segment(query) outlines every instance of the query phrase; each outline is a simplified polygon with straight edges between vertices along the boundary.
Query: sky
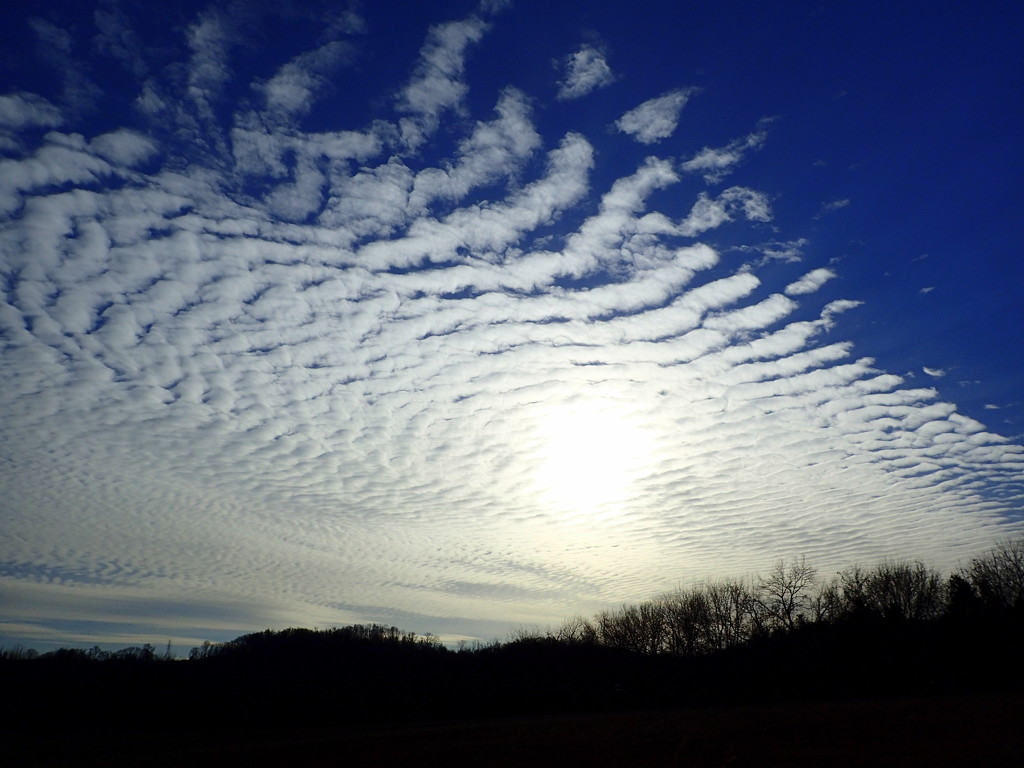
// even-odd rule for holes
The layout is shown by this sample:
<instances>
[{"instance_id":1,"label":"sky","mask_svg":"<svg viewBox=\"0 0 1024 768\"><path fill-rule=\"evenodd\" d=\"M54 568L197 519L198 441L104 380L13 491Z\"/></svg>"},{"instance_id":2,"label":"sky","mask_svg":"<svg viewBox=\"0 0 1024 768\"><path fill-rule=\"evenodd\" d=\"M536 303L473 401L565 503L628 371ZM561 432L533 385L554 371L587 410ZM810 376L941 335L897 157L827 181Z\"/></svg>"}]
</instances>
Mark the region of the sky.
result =
<instances>
[{"instance_id":1,"label":"sky","mask_svg":"<svg viewBox=\"0 0 1024 768\"><path fill-rule=\"evenodd\" d=\"M161 4L105 1L5 4L0 22L0 646L197 644L270 628L377 622L455 640L504 638L511 627L547 627L705 580L765 573L778 559L804 556L824 578L847 566L916 558L947 572L1024 529L1024 271L1020 250L1024 9L1017 4L836 3L478 2L245 2Z\"/></svg>"}]
</instances>

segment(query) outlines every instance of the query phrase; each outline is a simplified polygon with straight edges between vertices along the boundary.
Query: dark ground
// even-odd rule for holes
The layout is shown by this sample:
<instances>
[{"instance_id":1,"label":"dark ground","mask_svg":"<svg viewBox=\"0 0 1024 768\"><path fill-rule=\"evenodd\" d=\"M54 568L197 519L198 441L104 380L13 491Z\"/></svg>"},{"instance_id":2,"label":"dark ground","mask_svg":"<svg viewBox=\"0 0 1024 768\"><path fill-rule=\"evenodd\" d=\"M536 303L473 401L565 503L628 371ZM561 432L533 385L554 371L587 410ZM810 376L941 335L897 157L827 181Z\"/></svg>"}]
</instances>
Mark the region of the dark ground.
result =
<instances>
[{"instance_id":1,"label":"dark ground","mask_svg":"<svg viewBox=\"0 0 1024 768\"><path fill-rule=\"evenodd\" d=\"M4 735L2 748L7 766L375 766L585 766L589 768L647 766L816 766L1024 766L1024 694L981 694L939 697L737 706L706 709L422 722L405 725L327 726L314 728L218 730L214 723L196 724L186 711L177 723L109 735L91 731L57 733L52 731L28 732Z\"/></svg>"}]
</instances>

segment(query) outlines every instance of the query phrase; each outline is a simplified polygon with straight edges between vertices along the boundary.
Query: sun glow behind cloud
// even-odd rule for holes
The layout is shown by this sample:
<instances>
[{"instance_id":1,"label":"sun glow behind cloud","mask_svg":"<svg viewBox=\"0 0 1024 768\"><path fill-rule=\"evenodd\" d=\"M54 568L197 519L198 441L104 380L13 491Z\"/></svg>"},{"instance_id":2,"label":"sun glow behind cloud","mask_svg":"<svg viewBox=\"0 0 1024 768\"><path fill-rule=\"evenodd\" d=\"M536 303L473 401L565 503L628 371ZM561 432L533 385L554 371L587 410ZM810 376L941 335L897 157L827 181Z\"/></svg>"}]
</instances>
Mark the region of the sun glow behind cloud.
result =
<instances>
[{"instance_id":1,"label":"sun glow behind cloud","mask_svg":"<svg viewBox=\"0 0 1024 768\"><path fill-rule=\"evenodd\" d=\"M636 501L638 480L654 470L654 436L638 422L637 416L621 396L600 395L601 387L591 386L599 392L548 408L539 418L539 465L536 482L544 508L562 510L591 524L600 516L614 514L621 504Z\"/></svg>"},{"instance_id":2,"label":"sun glow behind cloud","mask_svg":"<svg viewBox=\"0 0 1024 768\"><path fill-rule=\"evenodd\" d=\"M8 157L0 170L3 268L0 448L9 509L0 551L4 588L65 618L88 595L93 618L114 624L131 600L194 615L154 626L239 627L216 616L232 603L248 606L250 625L384 620L432 630L460 620L557 621L567 613L649 595L684 579L742 572L798 549L822 568L891 555L955 560L1010 529L1005 518L1020 505L1024 452L923 390L881 370L842 336L842 317L860 302L831 290L840 269L776 256L769 190L716 186L751 150L770 151L769 129L724 145L714 136L672 144L694 87L646 95L604 121L624 132L540 134L534 96L510 86L494 92L486 112L468 113L467 58L500 20L482 14L432 27L390 106L366 122L313 131L302 127L333 67L341 84L360 25L352 17L328 31L338 39L282 61L275 75L255 79L236 102L225 96L241 24L212 10L191 22L183 62L136 83L140 124L91 134L44 97L17 93L0 102ZM585 45L546 96L566 109L615 80L602 53ZM603 158L635 148L634 136L651 152L604 186L592 180ZM727 251L701 241L725 230L744 244Z\"/></svg>"}]
</instances>

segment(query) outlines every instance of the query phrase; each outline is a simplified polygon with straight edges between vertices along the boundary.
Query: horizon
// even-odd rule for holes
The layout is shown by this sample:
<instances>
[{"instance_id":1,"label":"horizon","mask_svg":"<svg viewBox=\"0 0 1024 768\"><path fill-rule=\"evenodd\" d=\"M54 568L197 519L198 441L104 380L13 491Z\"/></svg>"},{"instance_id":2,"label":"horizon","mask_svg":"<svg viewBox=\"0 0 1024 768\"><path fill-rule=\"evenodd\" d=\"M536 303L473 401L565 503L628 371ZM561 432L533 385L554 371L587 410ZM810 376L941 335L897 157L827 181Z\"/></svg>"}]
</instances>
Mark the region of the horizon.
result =
<instances>
[{"instance_id":1,"label":"horizon","mask_svg":"<svg viewBox=\"0 0 1024 768\"><path fill-rule=\"evenodd\" d=\"M781 11L739 1L709 10L490 0L440 3L182 4L171 9L105 0L5 9L0 60L0 491L0 646L199 645L266 629L374 624L486 642L520 626L549 626L704 580L765 572L781 558L803 557L821 573L889 559L916 559L944 573L1024 530L1024 310L1016 220L1022 200L1020 9L928 11L922 3L871 13L794 2Z\"/></svg>"}]
</instances>

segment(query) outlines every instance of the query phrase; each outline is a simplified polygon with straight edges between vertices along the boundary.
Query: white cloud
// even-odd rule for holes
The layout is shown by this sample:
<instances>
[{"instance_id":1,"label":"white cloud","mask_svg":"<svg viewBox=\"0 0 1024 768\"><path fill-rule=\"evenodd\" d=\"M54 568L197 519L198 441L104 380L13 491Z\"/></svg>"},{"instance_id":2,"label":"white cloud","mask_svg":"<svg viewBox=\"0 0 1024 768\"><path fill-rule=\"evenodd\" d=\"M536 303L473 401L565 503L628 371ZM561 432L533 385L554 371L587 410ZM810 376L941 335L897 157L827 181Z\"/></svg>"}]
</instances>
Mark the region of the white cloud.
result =
<instances>
[{"instance_id":1,"label":"white cloud","mask_svg":"<svg viewBox=\"0 0 1024 768\"><path fill-rule=\"evenodd\" d=\"M575 52L567 57L563 63L565 74L564 80L560 81L557 98L561 100L579 99L597 89L605 87L614 82L616 78L608 63L604 52L592 44L584 44Z\"/></svg>"},{"instance_id":2,"label":"white cloud","mask_svg":"<svg viewBox=\"0 0 1024 768\"><path fill-rule=\"evenodd\" d=\"M771 219L770 204L763 194L743 187L733 187L726 190L716 198L712 198L705 193L700 193L689 215L679 226L678 233L690 236L694 236L732 220L735 213L742 213L745 218L755 221L766 222Z\"/></svg>"},{"instance_id":3,"label":"white cloud","mask_svg":"<svg viewBox=\"0 0 1024 768\"><path fill-rule=\"evenodd\" d=\"M926 373L926 374L933 377L938 378L942 377L946 375L946 371L941 369L930 368L926 366L921 369Z\"/></svg>"},{"instance_id":4,"label":"white cloud","mask_svg":"<svg viewBox=\"0 0 1024 768\"><path fill-rule=\"evenodd\" d=\"M226 128L201 117L231 72L225 57L233 35L204 16L191 26L188 39L212 41L185 61L185 87L152 86L175 126L166 131L55 132L33 137L67 116L29 95L7 103L16 148L0 170L0 254L5 282L0 298L0 442L6 515L0 555L8 631L24 637L89 616L112 627L131 614L139 632L198 639L265 626L416 620L411 629L500 632L505 623L557 623L567 614L649 596L675 583L760 568L797 546L821 569L906 555L949 566L1010 530L1006 510L1020 504L1024 449L960 415L933 392L878 369L843 336L842 316L859 302L813 295L837 272L818 266L780 290L805 240L762 241L771 212L767 194L739 184L679 207L680 163L654 156L629 169L600 166L611 161L580 133L543 137L527 94L507 88L476 108L465 99L465 53L486 27L474 17L433 28L396 107L366 124L310 133L293 120L321 94L313 60L295 56L247 90L267 98L235 106ZM551 425L575 423L607 447L606 474L628 468L613 498L579 501L553 492L543 466L566 436ZM730 225L729 238L764 257L742 265L699 239ZM230 143L231 153L211 158L212 134ZM256 189L232 196L242 179Z\"/></svg>"},{"instance_id":5,"label":"white cloud","mask_svg":"<svg viewBox=\"0 0 1024 768\"><path fill-rule=\"evenodd\" d=\"M0 151L12 153L24 152L24 144L19 137L18 132L32 127L47 128L58 127L64 120L58 108L42 97L28 93L15 93L17 94L0 95Z\"/></svg>"},{"instance_id":6,"label":"white cloud","mask_svg":"<svg viewBox=\"0 0 1024 768\"><path fill-rule=\"evenodd\" d=\"M710 184L719 182L733 170L742 160L745 153L750 150L759 149L763 146L766 139L766 132L761 130L752 133L741 139L736 139L723 147L717 148L706 147L689 160L682 163L681 168L684 172L693 173L701 173L705 181Z\"/></svg>"},{"instance_id":7,"label":"white cloud","mask_svg":"<svg viewBox=\"0 0 1024 768\"><path fill-rule=\"evenodd\" d=\"M511 175L521 163L540 146L540 137L531 123L529 106L524 94L514 89L507 89L501 96L495 109L499 117L495 121L478 123L473 133L460 143L455 164L450 169L428 168L418 173L410 194L410 205L413 210L422 210L433 200L440 198L460 199L477 186Z\"/></svg>"},{"instance_id":8,"label":"white cloud","mask_svg":"<svg viewBox=\"0 0 1024 768\"><path fill-rule=\"evenodd\" d=\"M60 125L63 119L58 109L44 98L30 93L17 93L15 94L0 95L0 125L7 129L15 129L20 130L32 126L53 127Z\"/></svg>"},{"instance_id":9,"label":"white cloud","mask_svg":"<svg viewBox=\"0 0 1024 768\"><path fill-rule=\"evenodd\" d=\"M788 263L800 262L803 258L803 249L809 242L805 237L792 240L784 241L771 241L754 245L742 245L734 246L732 250L744 253L753 253L760 255L750 263L750 267L755 269L763 267L773 262Z\"/></svg>"},{"instance_id":10,"label":"white cloud","mask_svg":"<svg viewBox=\"0 0 1024 768\"><path fill-rule=\"evenodd\" d=\"M216 97L233 74L227 64L228 48L231 42L225 23L220 13L215 11L208 11L187 29L187 43L192 52L188 72L188 96L196 102L204 113L208 113L211 108L210 101Z\"/></svg>"},{"instance_id":11,"label":"white cloud","mask_svg":"<svg viewBox=\"0 0 1024 768\"><path fill-rule=\"evenodd\" d=\"M826 282L836 277L836 273L832 270L828 268L818 268L809 272L798 280L788 285L785 289L785 293L791 296L808 294L815 292Z\"/></svg>"},{"instance_id":12,"label":"white cloud","mask_svg":"<svg viewBox=\"0 0 1024 768\"><path fill-rule=\"evenodd\" d=\"M157 152L157 147L151 140L133 131L127 130L119 130L114 132L100 135L90 141L89 145L91 150L114 165L130 167L150 158Z\"/></svg>"},{"instance_id":13,"label":"white cloud","mask_svg":"<svg viewBox=\"0 0 1024 768\"><path fill-rule=\"evenodd\" d=\"M661 96L644 102L637 107L625 113L615 124L618 130L633 136L637 141L647 144L655 143L672 135L677 127L680 112L690 98L696 91L692 88L672 90Z\"/></svg>"},{"instance_id":14,"label":"white cloud","mask_svg":"<svg viewBox=\"0 0 1024 768\"><path fill-rule=\"evenodd\" d=\"M49 133L45 138L43 145L32 156L19 160L0 160L0 213L11 213L24 203L21 193L42 188L69 183L86 185L113 174L114 170L107 161L89 152L82 136L74 134Z\"/></svg>"},{"instance_id":15,"label":"white cloud","mask_svg":"<svg viewBox=\"0 0 1024 768\"><path fill-rule=\"evenodd\" d=\"M851 201L847 198L844 198L822 204L822 213L830 212L843 209L849 206Z\"/></svg>"},{"instance_id":16,"label":"white cloud","mask_svg":"<svg viewBox=\"0 0 1024 768\"><path fill-rule=\"evenodd\" d=\"M420 59L413 77L399 95L399 108L412 116L401 121L403 139L409 147L415 149L436 129L441 115L444 111L458 108L468 89L463 79L466 52L470 45L479 41L489 26L480 19L472 17L465 20L441 24L431 28L420 52Z\"/></svg>"},{"instance_id":17,"label":"white cloud","mask_svg":"<svg viewBox=\"0 0 1024 768\"><path fill-rule=\"evenodd\" d=\"M331 41L312 51L302 54L284 66L268 81L257 86L264 96L268 111L285 117L300 116L309 110L319 90L323 88L325 76L342 61L351 56L352 50L350 45L339 41Z\"/></svg>"}]
</instances>

